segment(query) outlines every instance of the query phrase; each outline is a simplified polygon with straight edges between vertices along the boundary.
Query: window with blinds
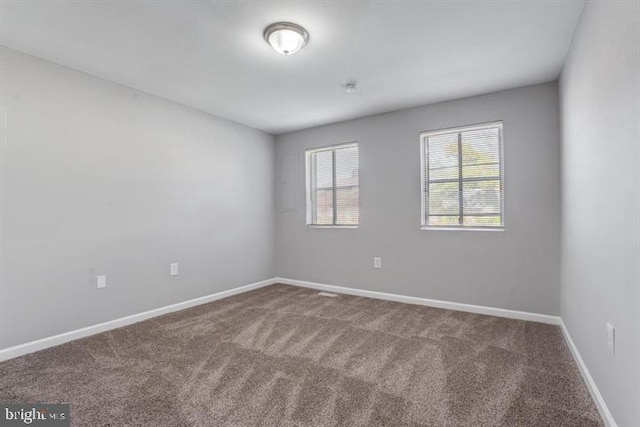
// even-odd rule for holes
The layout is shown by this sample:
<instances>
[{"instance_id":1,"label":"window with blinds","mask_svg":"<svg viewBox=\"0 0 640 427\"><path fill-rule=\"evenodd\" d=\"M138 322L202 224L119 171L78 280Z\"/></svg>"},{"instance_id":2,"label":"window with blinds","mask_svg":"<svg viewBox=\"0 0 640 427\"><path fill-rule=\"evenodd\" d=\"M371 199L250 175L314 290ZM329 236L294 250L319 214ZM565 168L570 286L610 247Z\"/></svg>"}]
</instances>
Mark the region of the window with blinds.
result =
<instances>
[{"instance_id":1,"label":"window with blinds","mask_svg":"<svg viewBox=\"0 0 640 427\"><path fill-rule=\"evenodd\" d=\"M484 124L422 133L421 137L422 224L423 228L470 228L499 229L504 227L503 200L503 175L502 152L503 126L502 121Z\"/></svg>"},{"instance_id":2,"label":"window with blinds","mask_svg":"<svg viewBox=\"0 0 640 427\"><path fill-rule=\"evenodd\" d=\"M310 150L306 151L307 171L307 224L313 226L345 226L356 227L359 222L359 160L357 143L351 143L342 145Z\"/></svg>"}]
</instances>

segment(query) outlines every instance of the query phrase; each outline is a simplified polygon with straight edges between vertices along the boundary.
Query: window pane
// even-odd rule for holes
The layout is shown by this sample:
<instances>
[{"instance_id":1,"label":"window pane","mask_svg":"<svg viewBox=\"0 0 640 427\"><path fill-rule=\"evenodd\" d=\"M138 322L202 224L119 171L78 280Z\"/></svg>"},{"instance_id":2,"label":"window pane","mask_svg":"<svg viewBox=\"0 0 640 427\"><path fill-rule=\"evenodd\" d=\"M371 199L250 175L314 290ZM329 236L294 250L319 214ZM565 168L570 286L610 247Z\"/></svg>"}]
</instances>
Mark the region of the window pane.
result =
<instances>
[{"instance_id":1,"label":"window pane","mask_svg":"<svg viewBox=\"0 0 640 427\"><path fill-rule=\"evenodd\" d=\"M349 188L336 189L337 217L337 225L357 225L359 222L359 194L358 187L353 187Z\"/></svg>"},{"instance_id":2,"label":"window pane","mask_svg":"<svg viewBox=\"0 0 640 427\"><path fill-rule=\"evenodd\" d=\"M500 180L487 180L489 181L463 182L463 214L468 215L488 213L499 214L501 210L501 203Z\"/></svg>"},{"instance_id":3,"label":"window pane","mask_svg":"<svg viewBox=\"0 0 640 427\"><path fill-rule=\"evenodd\" d=\"M333 186L333 156L331 150L330 150L313 153L313 164L315 175L315 188L329 188Z\"/></svg>"},{"instance_id":4,"label":"window pane","mask_svg":"<svg viewBox=\"0 0 640 427\"><path fill-rule=\"evenodd\" d=\"M457 179L459 174L458 163L459 158L458 149L458 140L457 133L436 135L428 138L427 143L428 177L429 181L440 179L445 179L452 178Z\"/></svg>"},{"instance_id":5,"label":"window pane","mask_svg":"<svg viewBox=\"0 0 640 427\"><path fill-rule=\"evenodd\" d=\"M461 138L463 165L475 165L499 162L499 151L500 131L498 127L491 128L465 131L461 131Z\"/></svg>"},{"instance_id":6,"label":"window pane","mask_svg":"<svg viewBox=\"0 0 640 427\"><path fill-rule=\"evenodd\" d=\"M352 146L354 147L341 148L335 149L336 165L336 184L338 187L343 186L347 186L358 185L358 146Z\"/></svg>"},{"instance_id":7,"label":"window pane","mask_svg":"<svg viewBox=\"0 0 640 427\"><path fill-rule=\"evenodd\" d=\"M313 223L320 225L329 225L333 224L333 190L317 190L315 193L315 217Z\"/></svg>"},{"instance_id":8,"label":"window pane","mask_svg":"<svg viewBox=\"0 0 640 427\"><path fill-rule=\"evenodd\" d=\"M500 216L463 216L463 226L480 227L502 227Z\"/></svg>"},{"instance_id":9,"label":"window pane","mask_svg":"<svg viewBox=\"0 0 640 427\"><path fill-rule=\"evenodd\" d=\"M435 226L459 226L459 216L430 216L428 221L428 225Z\"/></svg>"},{"instance_id":10,"label":"window pane","mask_svg":"<svg viewBox=\"0 0 640 427\"><path fill-rule=\"evenodd\" d=\"M458 182L447 182L445 183L435 183L429 184L428 206L430 215L442 215L444 214L459 215L459 187Z\"/></svg>"}]
</instances>

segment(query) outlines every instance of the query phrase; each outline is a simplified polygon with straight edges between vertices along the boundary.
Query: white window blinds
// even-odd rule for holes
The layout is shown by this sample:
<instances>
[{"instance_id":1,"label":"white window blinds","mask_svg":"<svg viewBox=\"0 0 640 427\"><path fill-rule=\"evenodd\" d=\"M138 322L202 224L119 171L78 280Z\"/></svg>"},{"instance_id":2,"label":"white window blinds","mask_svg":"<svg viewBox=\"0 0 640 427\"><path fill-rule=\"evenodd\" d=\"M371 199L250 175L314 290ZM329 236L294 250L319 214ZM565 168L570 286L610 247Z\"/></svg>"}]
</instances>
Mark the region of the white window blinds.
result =
<instances>
[{"instance_id":1,"label":"white window blinds","mask_svg":"<svg viewBox=\"0 0 640 427\"><path fill-rule=\"evenodd\" d=\"M502 121L480 125L422 133L421 138L422 174L422 227L461 228L503 228L503 212Z\"/></svg>"},{"instance_id":2,"label":"white window blinds","mask_svg":"<svg viewBox=\"0 0 640 427\"><path fill-rule=\"evenodd\" d=\"M357 226L359 222L359 168L358 145L354 143L306 151L307 165L307 224L317 226Z\"/></svg>"}]
</instances>

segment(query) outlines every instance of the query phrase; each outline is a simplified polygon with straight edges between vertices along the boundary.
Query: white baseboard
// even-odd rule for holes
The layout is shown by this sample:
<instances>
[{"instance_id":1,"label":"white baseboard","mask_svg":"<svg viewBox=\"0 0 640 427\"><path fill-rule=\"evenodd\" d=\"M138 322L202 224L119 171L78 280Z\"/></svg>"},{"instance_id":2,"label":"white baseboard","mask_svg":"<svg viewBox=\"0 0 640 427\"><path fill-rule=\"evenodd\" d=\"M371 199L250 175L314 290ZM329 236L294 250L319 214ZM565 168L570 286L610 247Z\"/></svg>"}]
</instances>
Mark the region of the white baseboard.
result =
<instances>
[{"instance_id":1,"label":"white baseboard","mask_svg":"<svg viewBox=\"0 0 640 427\"><path fill-rule=\"evenodd\" d=\"M537 322L549 324L559 325L561 321L560 317L556 316L490 307L460 303L416 297L393 294L376 291L366 290L325 284L279 277L274 279L274 283L280 283L321 290L365 297L433 307L466 312Z\"/></svg>"},{"instance_id":2,"label":"white baseboard","mask_svg":"<svg viewBox=\"0 0 640 427\"><path fill-rule=\"evenodd\" d=\"M560 325L563 335L569 347L592 397L601 416L607 427L617 427L617 425L589 371L571 337L565 323L561 320Z\"/></svg>"},{"instance_id":3,"label":"white baseboard","mask_svg":"<svg viewBox=\"0 0 640 427\"><path fill-rule=\"evenodd\" d=\"M120 318L49 337L3 349L0 350L0 362L6 360L37 351L62 344L74 340L118 328L142 321L151 318L203 304L238 294L260 288L275 283L274 279L268 279L263 281L257 282L186 301Z\"/></svg>"},{"instance_id":4,"label":"white baseboard","mask_svg":"<svg viewBox=\"0 0 640 427\"><path fill-rule=\"evenodd\" d=\"M14 346L0 350L0 361L6 360L82 338L128 325L165 314L181 310L256 289L275 283L280 283L340 293L400 302L489 315L554 324L560 324L559 317L517 311L421 298L386 293L317 283L285 278L273 278L205 296L105 322Z\"/></svg>"}]
</instances>

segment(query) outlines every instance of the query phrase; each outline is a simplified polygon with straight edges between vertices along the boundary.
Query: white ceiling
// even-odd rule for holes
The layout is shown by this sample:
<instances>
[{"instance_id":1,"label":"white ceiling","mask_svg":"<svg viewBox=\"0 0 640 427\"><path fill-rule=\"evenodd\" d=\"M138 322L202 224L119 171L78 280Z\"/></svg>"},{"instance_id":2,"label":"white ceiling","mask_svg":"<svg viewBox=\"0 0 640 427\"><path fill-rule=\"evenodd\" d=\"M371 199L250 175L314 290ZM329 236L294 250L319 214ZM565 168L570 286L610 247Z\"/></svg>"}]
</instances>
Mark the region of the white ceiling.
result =
<instances>
[{"instance_id":1,"label":"white ceiling","mask_svg":"<svg viewBox=\"0 0 640 427\"><path fill-rule=\"evenodd\" d=\"M104 1L82 0L68 1L0 0L0 44L213 114L275 134L376 113L554 80L559 76L584 0L370 1ZM310 32L310 42L301 52L289 57L280 56L262 40L262 31L268 24L282 20L298 23ZM352 80L357 81L358 91L350 96L341 87Z\"/></svg>"}]
</instances>

